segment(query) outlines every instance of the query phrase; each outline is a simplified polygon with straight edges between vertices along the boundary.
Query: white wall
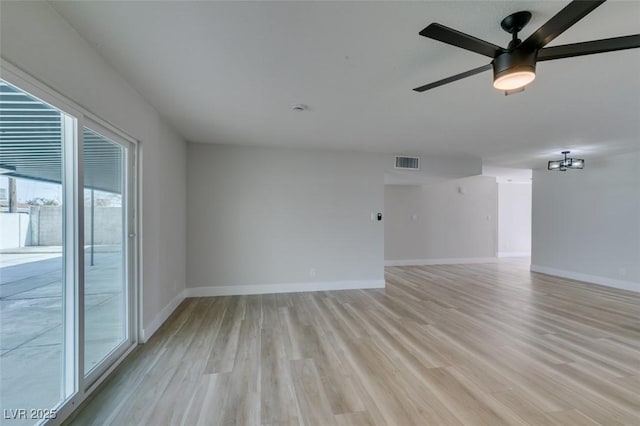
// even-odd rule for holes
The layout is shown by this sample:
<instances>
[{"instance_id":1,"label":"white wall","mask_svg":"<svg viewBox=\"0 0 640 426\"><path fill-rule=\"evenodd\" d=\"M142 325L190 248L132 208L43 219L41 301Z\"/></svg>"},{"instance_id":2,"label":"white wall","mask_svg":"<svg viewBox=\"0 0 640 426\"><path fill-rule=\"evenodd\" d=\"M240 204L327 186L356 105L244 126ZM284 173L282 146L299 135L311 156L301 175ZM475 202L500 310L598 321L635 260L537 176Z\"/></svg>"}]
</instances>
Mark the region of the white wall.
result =
<instances>
[{"instance_id":1,"label":"white wall","mask_svg":"<svg viewBox=\"0 0 640 426\"><path fill-rule=\"evenodd\" d=\"M383 163L379 155L359 153L233 146L189 143L188 152L188 285L193 295L241 293L328 288L344 286L362 287L383 285L383 222L372 221L369 215L383 210Z\"/></svg>"},{"instance_id":2,"label":"white wall","mask_svg":"<svg viewBox=\"0 0 640 426\"><path fill-rule=\"evenodd\" d=\"M533 215L532 270L608 285L640 291L640 153L636 152L597 160L586 161L585 169L562 172L552 172L545 170L535 170L533 177Z\"/></svg>"},{"instance_id":3,"label":"white wall","mask_svg":"<svg viewBox=\"0 0 640 426\"><path fill-rule=\"evenodd\" d=\"M141 143L142 150L143 222L143 327L151 333L170 309L166 309L184 290L186 241L186 143L161 120L158 113L92 49L90 45L46 2L1 2L0 19L0 53L2 57L92 112L137 138Z\"/></svg>"},{"instance_id":4,"label":"white wall","mask_svg":"<svg viewBox=\"0 0 640 426\"><path fill-rule=\"evenodd\" d=\"M532 185L529 183L508 183L498 182L498 257L529 256L531 252L531 220L532 198Z\"/></svg>"},{"instance_id":5,"label":"white wall","mask_svg":"<svg viewBox=\"0 0 640 426\"><path fill-rule=\"evenodd\" d=\"M0 213L0 249L20 248L25 246L28 242L29 228L29 214L21 213L4 213Z\"/></svg>"},{"instance_id":6,"label":"white wall","mask_svg":"<svg viewBox=\"0 0 640 426\"><path fill-rule=\"evenodd\" d=\"M443 263L459 263L491 260L496 256L497 214L497 186L495 178L478 176L423 186L405 186L385 185L385 262L389 265Z\"/></svg>"}]
</instances>

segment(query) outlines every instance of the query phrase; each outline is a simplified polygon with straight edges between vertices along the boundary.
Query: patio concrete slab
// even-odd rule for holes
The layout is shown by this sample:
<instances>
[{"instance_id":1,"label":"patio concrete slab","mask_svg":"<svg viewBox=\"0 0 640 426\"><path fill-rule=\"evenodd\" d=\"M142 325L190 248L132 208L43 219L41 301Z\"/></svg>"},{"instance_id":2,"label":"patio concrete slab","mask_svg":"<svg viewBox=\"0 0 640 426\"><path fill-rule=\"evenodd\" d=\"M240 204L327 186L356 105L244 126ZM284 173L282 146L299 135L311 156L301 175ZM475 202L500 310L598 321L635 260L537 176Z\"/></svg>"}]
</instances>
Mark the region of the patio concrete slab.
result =
<instances>
[{"instance_id":1,"label":"patio concrete slab","mask_svg":"<svg viewBox=\"0 0 640 426\"><path fill-rule=\"evenodd\" d=\"M62 365L63 318L62 313L62 263L61 250L45 250L37 248L32 252L22 249L20 253L0 253L0 279L0 398L3 408L51 408L60 401ZM86 252L85 273L85 363L87 371L98 363L116 346L123 341L125 334L123 327L125 316L123 305L124 297L123 287L122 254L115 246L97 248L94 254L94 265L89 264L90 253ZM22 422L11 420L11 426L33 424L33 421Z\"/></svg>"}]
</instances>

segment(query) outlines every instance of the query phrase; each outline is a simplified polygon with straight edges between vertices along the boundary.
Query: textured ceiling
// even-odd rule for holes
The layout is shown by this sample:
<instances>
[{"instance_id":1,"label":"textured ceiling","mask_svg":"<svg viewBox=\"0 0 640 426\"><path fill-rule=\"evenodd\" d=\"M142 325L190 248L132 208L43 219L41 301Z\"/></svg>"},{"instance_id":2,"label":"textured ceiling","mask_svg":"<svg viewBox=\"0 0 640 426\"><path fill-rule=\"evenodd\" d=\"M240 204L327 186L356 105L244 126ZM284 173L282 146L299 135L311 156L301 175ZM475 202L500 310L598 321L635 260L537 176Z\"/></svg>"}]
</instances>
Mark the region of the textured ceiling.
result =
<instances>
[{"instance_id":1,"label":"textured ceiling","mask_svg":"<svg viewBox=\"0 0 640 426\"><path fill-rule=\"evenodd\" d=\"M565 148L585 158L640 149L640 49L538 63L537 79L523 93L506 97L491 87L491 71L418 95L412 88L489 62L485 57L420 37L417 33L431 22L438 22L505 47L510 37L498 26L502 17L519 10L531 10L533 19L520 35L523 39L561 9L568 2L175 2L53 2L54 7L109 63L131 82L186 139L194 142L331 148L393 153L478 156L495 165L515 167L542 167ZM555 45L640 33L640 2L607 2L551 43ZM295 113L289 106L298 102L309 106L308 111Z\"/></svg>"}]
</instances>

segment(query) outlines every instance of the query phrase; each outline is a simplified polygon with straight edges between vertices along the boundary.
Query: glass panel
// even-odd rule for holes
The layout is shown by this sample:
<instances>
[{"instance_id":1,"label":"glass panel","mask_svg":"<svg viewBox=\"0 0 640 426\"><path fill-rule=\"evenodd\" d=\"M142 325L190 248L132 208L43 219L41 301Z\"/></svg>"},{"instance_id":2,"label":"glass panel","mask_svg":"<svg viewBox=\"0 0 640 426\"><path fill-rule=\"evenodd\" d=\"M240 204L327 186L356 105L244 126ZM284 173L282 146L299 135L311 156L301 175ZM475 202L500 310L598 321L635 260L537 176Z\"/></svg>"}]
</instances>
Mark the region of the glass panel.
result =
<instances>
[{"instance_id":1,"label":"glass panel","mask_svg":"<svg viewBox=\"0 0 640 426\"><path fill-rule=\"evenodd\" d=\"M126 262L125 210L125 151L122 146L91 130L85 128L83 133L84 137L84 164L85 262L85 375L92 370L124 341L128 338L127 328L128 308L128 286Z\"/></svg>"},{"instance_id":2,"label":"glass panel","mask_svg":"<svg viewBox=\"0 0 640 426\"><path fill-rule=\"evenodd\" d=\"M64 282L65 253L74 253L65 246L64 218L66 214L63 186L63 146L73 146L74 140L64 141L63 122L74 119L0 79L0 400L3 411L0 423L15 425L33 424L45 415L52 416L50 411L73 392L73 384L63 372L75 355L65 353L65 321L63 297L66 293Z\"/></svg>"}]
</instances>

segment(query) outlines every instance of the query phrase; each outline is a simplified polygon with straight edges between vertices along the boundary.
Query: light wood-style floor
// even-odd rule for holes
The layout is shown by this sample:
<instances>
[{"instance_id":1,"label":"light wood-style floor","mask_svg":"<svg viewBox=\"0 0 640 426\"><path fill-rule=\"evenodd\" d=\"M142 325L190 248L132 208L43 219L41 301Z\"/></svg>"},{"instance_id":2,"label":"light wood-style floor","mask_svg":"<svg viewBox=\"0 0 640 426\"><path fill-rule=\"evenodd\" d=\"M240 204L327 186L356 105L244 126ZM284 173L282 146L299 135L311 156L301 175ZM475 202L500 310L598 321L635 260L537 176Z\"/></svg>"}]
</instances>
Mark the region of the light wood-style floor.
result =
<instances>
[{"instance_id":1,"label":"light wood-style floor","mask_svg":"<svg viewBox=\"0 0 640 426\"><path fill-rule=\"evenodd\" d=\"M75 418L75 424L294 425L494 425L507 424L560 425L617 424L640 425L640 295L529 272L525 263L498 263L494 264L386 268L387 289L187 299L149 342L137 350Z\"/></svg>"}]
</instances>

